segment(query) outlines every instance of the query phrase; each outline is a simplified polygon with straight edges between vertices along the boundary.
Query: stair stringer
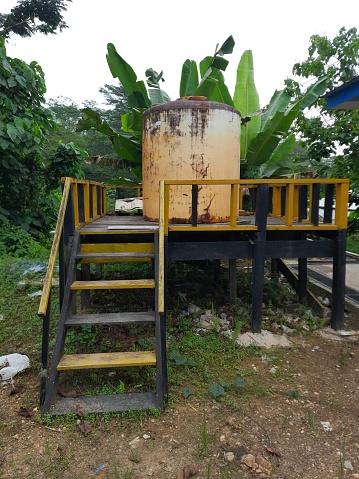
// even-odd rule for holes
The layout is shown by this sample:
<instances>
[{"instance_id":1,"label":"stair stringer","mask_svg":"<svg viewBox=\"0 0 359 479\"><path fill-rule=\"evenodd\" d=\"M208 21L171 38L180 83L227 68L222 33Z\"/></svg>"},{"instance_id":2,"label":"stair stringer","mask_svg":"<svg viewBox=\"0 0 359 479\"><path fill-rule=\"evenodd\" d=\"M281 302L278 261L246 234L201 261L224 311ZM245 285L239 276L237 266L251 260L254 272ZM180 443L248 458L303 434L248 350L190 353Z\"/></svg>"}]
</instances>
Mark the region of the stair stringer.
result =
<instances>
[{"instance_id":1,"label":"stair stringer","mask_svg":"<svg viewBox=\"0 0 359 479\"><path fill-rule=\"evenodd\" d=\"M53 403L57 393L58 375L57 366L64 349L65 339L66 335L65 324L70 312L71 302L72 296L71 285L76 277L76 257L78 253L80 245L80 234L75 232L71 250L67 277L64 289L64 293L56 337L55 345L53 351L49 373L47 380L45 394L45 399L42 408L42 416L49 412Z\"/></svg>"}]
</instances>

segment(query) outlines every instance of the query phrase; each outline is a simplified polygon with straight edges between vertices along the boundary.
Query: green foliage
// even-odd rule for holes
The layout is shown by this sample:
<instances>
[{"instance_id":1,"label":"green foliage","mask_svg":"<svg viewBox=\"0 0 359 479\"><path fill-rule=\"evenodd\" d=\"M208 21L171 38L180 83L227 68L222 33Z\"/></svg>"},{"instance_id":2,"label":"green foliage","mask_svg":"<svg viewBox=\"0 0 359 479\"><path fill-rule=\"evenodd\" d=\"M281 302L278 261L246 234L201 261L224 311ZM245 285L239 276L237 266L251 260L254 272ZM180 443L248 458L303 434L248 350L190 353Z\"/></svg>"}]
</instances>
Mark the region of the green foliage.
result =
<instances>
[{"instance_id":1,"label":"green foliage","mask_svg":"<svg viewBox=\"0 0 359 479\"><path fill-rule=\"evenodd\" d=\"M46 244L47 241L44 237L40 236L36 240L28 233L21 228L12 224L8 221L1 222L0 235L0 256L7 255L12 257L37 259L42 258L48 258L49 244Z\"/></svg>"},{"instance_id":2,"label":"green foliage","mask_svg":"<svg viewBox=\"0 0 359 479\"><path fill-rule=\"evenodd\" d=\"M58 188L60 184L61 177L84 178L84 173L82 168L84 161L83 161L87 154L86 152L76 147L74 143L65 144L60 142L57 147L56 151L52 153L48 160L46 171L46 182L50 190Z\"/></svg>"},{"instance_id":3,"label":"green foliage","mask_svg":"<svg viewBox=\"0 0 359 479\"><path fill-rule=\"evenodd\" d=\"M308 155L315 165L320 176L351 178L351 188L354 193L359 191L359 164L357 160L359 152L358 138L359 130L359 110L327 110L325 97L320 96L313 103L317 114L308 116L301 112L293 125L292 131L301 138L301 144L307 148ZM302 62L296 63L293 67L294 78L285 80L289 94L297 97L302 94L303 85L315 81L324 75L327 79L329 90L351 80L358 75L359 35L356 28L347 29L343 27L333 39L324 36L314 35L310 38L310 45L308 49L308 58ZM328 160L331 164L328 169Z\"/></svg>"},{"instance_id":4,"label":"green foliage","mask_svg":"<svg viewBox=\"0 0 359 479\"><path fill-rule=\"evenodd\" d=\"M7 57L4 42L0 39L0 61L2 65L0 72L0 207L0 222L7 218L15 225L19 226L32 234L47 233L52 226L54 218L53 209L56 205L55 197L51 196L45 188L46 173L41 155L47 134L54 128L54 122L51 116L41 107L44 100L43 96L46 90L43 71L37 63L33 62L29 65L19 59Z\"/></svg>"},{"instance_id":5,"label":"green foliage","mask_svg":"<svg viewBox=\"0 0 359 479\"><path fill-rule=\"evenodd\" d=\"M354 253L359 254L359 233L357 233L347 237L347 250Z\"/></svg>"},{"instance_id":6,"label":"green foliage","mask_svg":"<svg viewBox=\"0 0 359 479\"><path fill-rule=\"evenodd\" d=\"M237 70L237 76L233 100L236 108L240 111L242 118L248 118L249 121L247 121L242 124L240 141L241 145L241 150L240 157L245 160L248 148L251 141L260 131L261 119L259 115L258 115L260 108L259 96L255 85L254 76L253 55L251 50L246 50L242 55Z\"/></svg>"},{"instance_id":7,"label":"green foliage","mask_svg":"<svg viewBox=\"0 0 359 479\"><path fill-rule=\"evenodd\" d=\"M183 389L182 393L185 399L186 399L192 394L191 390L187 387L183 388Z\"/></svg>"},{"instance_id":8,"label":"green foliage","mask_svg":"<svg viewBox=\"0 0 359 479\"><path fill-rule=\"evenodd\" d=\"M199 81L197 66L196 61L187 60L183 63L180 87L180 97L191 96L204 96L209 100L224 103L233 106L233 101L230 95L224 80L223 71L225 71L228 65L228 61L222 57L226 54L232 54L235 43L233 37L229 36L219 49L217 44L214 55L205 57L200 63L200 72L201 80Z\"/></svg>"},{"instance_id":9,"label":"green foliage","mask_svg":"<svg viewBox=\"0 0 359 479\"><path fill-rule=\"evenodd\" d=\"M215 400L216 400L225 394L225 391L222 385L220 384L215 383L211 385L209 389L211 394Z\"/></svg>"},{"instance_id":10,"label":"green foliage","mask_svg":"<svg viewBox=\"0 0 359 479\"><path fill-rule=\"evenodd\" d=\"M300 394L299 390L295 389L295 390L288 389L286 392L286 396L289 398L298 398Z\"/></svg>"},{"instance_id":11,"label":"green foliage","mask_svg":"<svg viewBox=\"0 0 359 479\"><path fill-rule=\"evenodd\" d=\"M292 101L290 95L284 90L280 91L276 91L272 97L261 118L260 129L256 135L252 132L253 136L248 145L245 158L246 162L242 171L242 176L249 177L249 172L253 174L254 168L258 169L257 175L261 177L276 176L289 172L293 173L293 163L288 159L293 151L295 144L295 139L294 135L288 135L289 129L300 113L311 106L315 102L317 98L323 94L327 87L327 79L323 77L313 84L296 99ZM254 83L250 86L255 89Z\"/></svg>"},{"instance_id":12,"label":"green foliage","mask_svg":"<svg viewBox=\"0 0 359 479\"><path fill-rule=\"evenodd\" d=\"M73 0L53 0L49 1L39 0L21 0L12 8L10 13L6 14L0 14L0 35L6 37L13 33L25 37L29 37L38 32L45 34L54 34L68 27L63 19L63 12L67 10L66 2L70 2Z\"/></svg>"}]
</instances>

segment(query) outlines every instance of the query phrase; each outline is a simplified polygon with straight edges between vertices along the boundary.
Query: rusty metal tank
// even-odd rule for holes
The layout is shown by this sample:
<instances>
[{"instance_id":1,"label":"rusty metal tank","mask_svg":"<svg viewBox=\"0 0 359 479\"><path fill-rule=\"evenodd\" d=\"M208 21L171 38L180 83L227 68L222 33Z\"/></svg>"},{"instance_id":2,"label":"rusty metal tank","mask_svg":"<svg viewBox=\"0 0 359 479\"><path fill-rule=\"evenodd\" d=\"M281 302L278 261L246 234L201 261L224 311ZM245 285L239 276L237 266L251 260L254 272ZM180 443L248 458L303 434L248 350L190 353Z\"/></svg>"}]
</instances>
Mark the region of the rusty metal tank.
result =
<instances>
[{"instance_id":1,"label":"rusty metal tank","mask_svg":"<svg viewBox=\"0 0 359 479\"><path fill-rule=\"evenodd\" d=\"M151 107L143 115L142 154L143 180L143 215L147 221L158 221L159 213L159 180L165 180L240 179L240 112L234 108L221 103L208 101L203 97L186 98ZM229 221L229 211L230 197L229 186L205 185L198 188L197 223L224 222ZM173 223L191 223L191 186L175 186L171 187L169 219Z\"/></svg>"}]
</instances>

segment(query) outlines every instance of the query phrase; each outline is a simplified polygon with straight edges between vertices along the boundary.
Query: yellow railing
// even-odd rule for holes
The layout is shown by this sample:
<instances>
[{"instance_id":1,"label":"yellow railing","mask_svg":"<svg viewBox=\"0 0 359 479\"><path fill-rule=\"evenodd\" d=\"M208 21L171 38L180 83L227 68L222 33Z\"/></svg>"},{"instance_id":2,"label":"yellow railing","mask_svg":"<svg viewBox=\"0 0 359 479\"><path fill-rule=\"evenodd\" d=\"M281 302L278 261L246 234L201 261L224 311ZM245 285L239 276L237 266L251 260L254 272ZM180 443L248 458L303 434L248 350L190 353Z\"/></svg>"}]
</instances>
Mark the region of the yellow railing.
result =
<instances>
[{"instance_id":1,"label":"yellow railing","mask_svg":"<svg viewBox=\"0 0 359 479\"><path fill-rule=\"evenodd\" d=\"M38 314L41 318L46 316L47 312L57 255L59 251L60 241L63 234L65 216L68 215L70 219L71 225L68 225L70 230L75 230L79 228L84 224L91 222L106 214L106 187L102 184L93 181L69 178L61 178L64 185L62 197L49 260L47 270L44 281L44 285L39 307Z\"/></svg>"},{"instance_id":2,"label":"yellow railing","mask_svg":"<svg viewBox=\"0 0 359 479\"><path fill-rule=\"evenodd\" d=\"M56 226L51 250L48 265L47 270L44 281L44 285L38 311L38 316L44 317L47 311L50 294L55 267L64 221L71 185L71 180L67 177L64 185L62 197Z\"/></svg>"},{"instance_id":3,"label":"yellow railing","mask_svg":"<svg viewBox=\"0 0 359 479\"><path fill-rule=\"evenodd\" d=\"M107 210L106 189L105 185L94 181L77 179L71 179L73 200L74 222L75 229L77 229L85 224L87 224L105 215Z\"/></svg>"},{"instance_id":4,"label":"yellow railing","mask_svg":"<svg viewBox=\"0 0 359 479\"><path fill-rule=\"evenodd\" d=\"M172 200L171 195L171 187L182 185L192 186L215 185L228 185L228 193L230 202L228 223L216 223L215 230L257 230L256 221L246 224L238 220L238 212L243 206L243 192L249 190L254 198L259 188L268 187L269 191L268 205L258 204L254 201L254 209L252 213L255 217L260 209L267 208L268 212L266 226L268 230L294 229L299 230L334 230L347 228L347 220L349 180L345 179L269 179L259 180L166 180L160 181L160 210L163 215L163 231L165 236L171 231L209 231L214 229L214 224L203 224L197 225L197 218L192 218L192 224L170 224L169 212ZM188 202L189 209L194 200L189 195ZM324 205L320 206L319 202L320 198L324 198ZM276 218L282 221L276 222L268 218ZM319 213L322 209L324 213L324 220Z\"/></svg>"}]
</instances>

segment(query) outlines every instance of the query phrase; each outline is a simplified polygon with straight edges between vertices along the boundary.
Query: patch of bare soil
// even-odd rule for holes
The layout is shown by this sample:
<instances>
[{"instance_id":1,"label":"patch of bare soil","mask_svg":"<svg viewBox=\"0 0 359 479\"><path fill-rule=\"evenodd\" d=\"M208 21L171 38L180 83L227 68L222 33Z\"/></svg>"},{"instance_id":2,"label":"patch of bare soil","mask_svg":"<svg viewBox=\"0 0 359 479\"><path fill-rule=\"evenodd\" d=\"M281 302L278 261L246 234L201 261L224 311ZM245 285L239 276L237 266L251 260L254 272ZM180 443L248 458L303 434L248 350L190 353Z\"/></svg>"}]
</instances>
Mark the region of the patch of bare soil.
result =
<instances>
[{"instance_id":1,"label":"patch of bare soil","mask_svg":"<svg viewBox=\"0 0 359 479\"><path fill-rule=\"evenodd\" d=\"M265 350L263 355L250 355L237 368L251 369L253 373L246 387L237 395L214 402L210 396L192 395L187 399L170 385L170 395L179 399L175 403L172 399L166 410L157 416L134 413L124 417L99 417L94 420L87 430L82 417L43 424L35 407L38 400L38 378L35 367L14 379L21 389L10 395L12 387L10 383L0 383L0 477L5 479L26 478L117 479L124 478L141 479L152 477L157 479L200 478L229 478L324 479L359 478L359 337L355 335L342 337L324 337L318 332L307 336L291 336L292 347ZM359 330L359 318L351 315L346 320L345 330Z\"/></svg>"}]
</instances>

